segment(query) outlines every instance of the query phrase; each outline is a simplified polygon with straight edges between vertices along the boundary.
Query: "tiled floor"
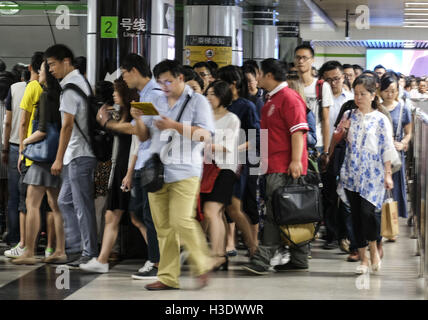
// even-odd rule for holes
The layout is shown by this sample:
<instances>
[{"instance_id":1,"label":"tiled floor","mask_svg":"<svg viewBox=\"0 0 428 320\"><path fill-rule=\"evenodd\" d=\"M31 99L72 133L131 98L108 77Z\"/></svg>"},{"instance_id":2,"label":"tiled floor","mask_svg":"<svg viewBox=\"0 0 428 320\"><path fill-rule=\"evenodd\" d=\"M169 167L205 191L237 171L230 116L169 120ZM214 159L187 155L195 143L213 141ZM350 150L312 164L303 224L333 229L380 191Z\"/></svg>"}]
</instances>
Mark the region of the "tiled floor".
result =
<instances>
[{"instance_id":1,"label":"tiled floor","mask_svg":"<svg viewBox=\"0 0 428 320\"><path fill-rule=\"evenodd\" d=\"M380 274L359 278L354 273L357 263L345 262L346 255L338 249L327 251L321 249L322 241L316 241L313 246L309 272L289 273L273 273L267 276L253 276L240 269L240 265L247 260L242 254L232 260L229 271L214 272L209 286L199 291L192 290L192 278L188 269L184 268L181 280L182 290L155 292L145 290L144 285L152 281L133 280L130 275L141 267L143 261L127 260L115 265L108 274L99 275L87 274L74 270L70 271L70 289L57 289L59 275L54 268L42 265L36 266L14 266L4 258L0 261L0 299L58 299L81 300L98 299L133 300L234 300L322 299L356 300L399 299L427 299L424 280L419 277L419 257L415 256L416 250L416 240L409 238L410 230L405 224L405 220L401 220L400 237L396 243L384 243L385 256Z\"/></svg>"}]
</instances>

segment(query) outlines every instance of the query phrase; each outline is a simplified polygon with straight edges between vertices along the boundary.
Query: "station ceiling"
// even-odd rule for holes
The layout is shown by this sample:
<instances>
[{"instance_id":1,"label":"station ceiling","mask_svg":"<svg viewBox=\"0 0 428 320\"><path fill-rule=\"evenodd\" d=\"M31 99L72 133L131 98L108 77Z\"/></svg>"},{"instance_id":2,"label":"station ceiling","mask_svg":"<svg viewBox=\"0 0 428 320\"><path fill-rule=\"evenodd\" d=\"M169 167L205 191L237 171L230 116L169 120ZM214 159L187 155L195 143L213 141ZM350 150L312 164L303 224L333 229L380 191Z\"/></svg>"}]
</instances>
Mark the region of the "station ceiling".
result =
<instances>
[{"instance_id":1,"label":"station ceiling","mask_svg":"<svg viewBox=\"0 0 428 320\"><path fill-rule=\"evenodd\" d=\"M382 27L395 26L403 26L405 9L405 3L413 2L416 3L427 3L424 7L428 9L428 4L428 0L245 0L244 3L251 6L265 6L275 8L279 14L278 19L282 22L293 22L298 21L302 24L308 24L312 25L321 24L326 24L325 20L313 10L313 4L317 5L336 25L340 27L345 25L346 10L349 10L349 13L355 13L356 9L359 5L367 5L370 10L370 25ZM412 18L428 18L428 15L412 16ZM350 16L350 22L355 21L355 16Z\"/></svg>"}]
</instances>

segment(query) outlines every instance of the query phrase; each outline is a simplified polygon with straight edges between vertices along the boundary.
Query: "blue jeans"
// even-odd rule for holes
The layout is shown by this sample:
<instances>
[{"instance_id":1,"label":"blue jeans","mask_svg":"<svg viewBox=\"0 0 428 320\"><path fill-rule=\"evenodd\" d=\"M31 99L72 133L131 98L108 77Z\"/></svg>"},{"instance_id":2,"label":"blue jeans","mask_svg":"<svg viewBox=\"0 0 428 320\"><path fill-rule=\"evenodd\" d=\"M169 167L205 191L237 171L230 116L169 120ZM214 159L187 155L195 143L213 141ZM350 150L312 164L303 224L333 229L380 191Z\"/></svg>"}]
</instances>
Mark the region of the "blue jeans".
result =
<instances>
[{"instance_id":1,"label":"blue jeans","mask_svg":"<svg viewBox=\"0 0 428 320\"><path fill-rule=\"evenodd\" d=\"M152 263L158 263L160 259L159 247L157 233L154 224L149 204L148 194L146 190L141 186L141 170L135 170L133 178L131 194L131 199L129 207L129 211L133 212L138 219L146 226L147 230L147 236L148 258Z\"/></svg>"},{"instance_id":2,"label":"blue jeans","mask_svg":"<svg viewBox=\"0 0 428 320\"><path fill-rule=\"evenodd\" d=\"M7 242L11 243L15 243L19 242L20 237L19 220L19 210L18 210L20 194L19 187L19 180L20 176L19 172L17 168L17 164L19 155L19 146L17 145L10 144L9 154L8 161L8 188L9 192L8 207L7 217L8 217L7 227L8 233L7 238Z\"/></svg>"},{"instance_id":3,"label":"blue jeans","mask_svg":"<svg viewBox=\"0 0 428 320\"><path fill-rule=\"evenodd\" d=\"M63 181L58 200L58 205L64 218L64 225L66 248L66 253L78 253L83 247L82 256L96 257L98 255L97 236L94 200L94 173L96 165L96 159L89 157L80 157L73 160L63 168Z\"/></svg>"}]
</instances>

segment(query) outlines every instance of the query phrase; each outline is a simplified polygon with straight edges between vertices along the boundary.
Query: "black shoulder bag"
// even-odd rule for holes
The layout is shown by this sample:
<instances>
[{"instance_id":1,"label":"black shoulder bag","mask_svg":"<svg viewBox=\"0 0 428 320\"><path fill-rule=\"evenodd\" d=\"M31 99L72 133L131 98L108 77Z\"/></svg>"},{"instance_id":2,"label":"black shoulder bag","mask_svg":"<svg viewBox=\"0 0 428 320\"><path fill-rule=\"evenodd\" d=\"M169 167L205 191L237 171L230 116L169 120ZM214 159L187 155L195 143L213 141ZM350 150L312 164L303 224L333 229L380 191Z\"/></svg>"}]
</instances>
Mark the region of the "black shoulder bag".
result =
<instances>
[{"instance_id":1,"label":"black shoulder bag","mask_svg":"<svg viewBox=\"0 0 428 320\"><path fill-rule=\"evenodd\" d=\"M164 166L160 157L159 153L154 153L146 162L144 166L141 170L141 185L149 192L156 192L163 188L164 182ZM186 99L176 120L178 122L180 122L183 113L187 105L191 98L191 96L187 95ZM168 143L172 140L171 136Z\"/></svg>"},{"instance_id":2,"label":"black shoulder bag","mask_svg":"<svg viewBox=\"0 0 428 320\"><path fill-rule=\"evenodd\" d=\"M272 205L274 221L279 227L282 235L289 244L298 247L305 245L314 239L320 225L323 211L321 197L321 192L318 185L308 183L303 176L298 179L294 179L290 176L287 176L285 185L276 189L272 195Z\"/></svg>"}]
</instances>

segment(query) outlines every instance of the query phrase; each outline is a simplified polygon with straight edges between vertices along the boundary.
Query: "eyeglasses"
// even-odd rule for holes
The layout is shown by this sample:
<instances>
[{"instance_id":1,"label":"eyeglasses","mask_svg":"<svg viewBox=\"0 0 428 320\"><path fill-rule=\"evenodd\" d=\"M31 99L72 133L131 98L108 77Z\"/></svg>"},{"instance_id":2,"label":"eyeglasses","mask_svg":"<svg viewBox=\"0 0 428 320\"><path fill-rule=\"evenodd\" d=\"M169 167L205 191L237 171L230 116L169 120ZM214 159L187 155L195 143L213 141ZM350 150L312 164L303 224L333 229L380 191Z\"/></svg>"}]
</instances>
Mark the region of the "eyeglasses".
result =
<instances>
[{"instance_id":1,"label":"eyeglasses","mask_svg":"<svg viewBox=\"0 0 428 320\"><path fill-rule=\"evenodd\" d=\"M303 60L303 62L307 62L308 60L312 58L313 57L301 56L295 56L294 60L298 62L298 61Z\"/></svg>"},{"instance_id":2,"label":"eyeglasses","mask_svg":"<svg viewBox=\"0 0 428 320\"><path fill-rule=\"evenodd\" d=\"M207 77L211 75L210 73L201 72L197 73L202 77Z\"/></svg>"},{"instance_id":3,"label":"eyeglasses","mask_svg":"<svg viewBox=\"0 0 428 320\"><path fill-rule=\"evenodd\" d=\"M172 83L172 81L164 80L166 81L157 81L157 83L161 86L165 86L163 87L167 86L170 86Z\"/></svg>"},{"instance_id":4,"label":"eyeglasses","mask_svg":"<svg viewBox=\"0 0 428 320\"><path fill-rule=\"evenodd\" d=\"M337 77L333 78L327 78L324 80L330 83L338 82L343 79L341 78L343 77Z\"/></svg>"}]
</instances>

